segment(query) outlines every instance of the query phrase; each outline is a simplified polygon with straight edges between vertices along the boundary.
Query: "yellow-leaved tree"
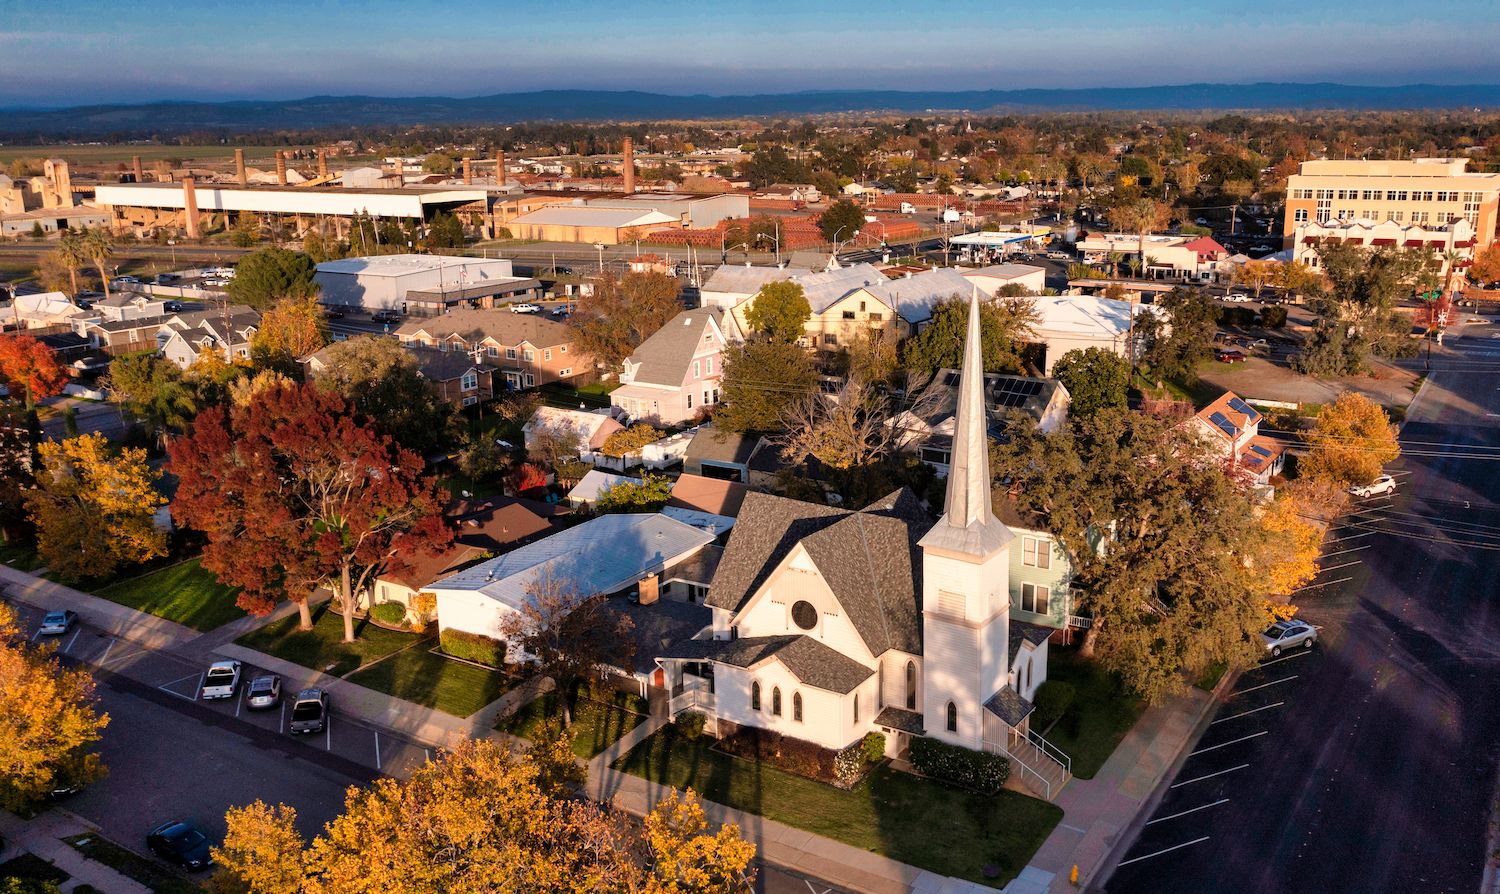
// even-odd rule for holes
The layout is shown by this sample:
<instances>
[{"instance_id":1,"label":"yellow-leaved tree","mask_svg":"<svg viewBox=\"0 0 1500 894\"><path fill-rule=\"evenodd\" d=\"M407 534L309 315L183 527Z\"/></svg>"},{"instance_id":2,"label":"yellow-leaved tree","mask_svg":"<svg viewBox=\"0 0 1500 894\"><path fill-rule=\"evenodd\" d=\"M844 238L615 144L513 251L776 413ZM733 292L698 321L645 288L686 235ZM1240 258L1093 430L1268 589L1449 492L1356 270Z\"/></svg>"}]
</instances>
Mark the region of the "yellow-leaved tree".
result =
<instances>
[{"instance_id":1,"label":"yellow-leaved tree","mask_svg":"<svg viewBox=\"0 0 1500 894\"><path fill-rule=\"evenodd\" d=\"M755 855L755 845L743 839L736 824L723 824L716 830L711 830L695 794L690 790L680 795L676 793L660 802L646 819L646 841L649 851L649 874L645 890L650 894L736 894L753 890L755 871L749 866Z\"/></svg>"},{"instance_id":2,"label":"yellow-leaved tree","mask_svg":"<svg viewBox=\"0 0 1500 894\"><path fill-rule=\"evenodd\" d=\"M137 448L114 449L103 435L96 433L44 444L39 447L43 467L36 476L37 486L27 493L27 509L36 527L38 554L51 571L66 581L107 577L120 567L167 555L167 536L154 523L155 513L167 500L154 486L161 474L148 464L146 450Z\"/></svg>"},{"instance_id":3,"label":"yellow-leaved tree","mask_svg":"<svg viewBox=\"0 0 1500 894\"><path fill-rule=\"evenodd\" d=\"M1263 509L1258 522L1266 537L1259 570L1267 594L1273 597L1286 597L1316 576L1323 532L1319 526L1307 519L1296 495L1284 494Z\"/></svg>"},{"instance_id":4,"label":"yellow-leaved tree","mask_svg":"<svg viewBox=\"0 0 1500 894\"><path fill-rule=\"evenodd\" d=\"M84 669L63 669L49 649L29 644L19 630L10 607L0 604L0 805L15 811L27 807L58 788L87 784L106 773L97 755L89 752L88 747L97 740L110 719L96 710L93 679Z\"/></svg>"},{"instance_id":5,"label":"yellow-leaved tree","mask_svg":"<svg viewBox=\"0 0 1500 894\"><path fill-rule=\"evenodd\" d=\"M1382 467L1400 455L1396 426L1392 425L1382 406L1353 391L1343 393L1332 403L1324 406L1312 431L1306 437L1310 449L1299 465L1300 473L1306 477L1346 487L1371 483L1381 472Z\"/></svg>"},{"instance_id":6,"label":"yellow-leaved tree","mask_svg":"<svg viewBox=\"0 0 1500 894\"><path fill-rule=\"evenodd\" d=\"M223 844L211 851L215 862L221 867L216 874L219 878L218 890L233 890L237 887L249 894L300 894L307 874L303 865L305 841L295 828L296 810L281 804L271 807L258 800L248 806L230 809L225 816L227 828ZM222 884L225 876L237 878L241 885Z\"/></svg>"}]
</instances>

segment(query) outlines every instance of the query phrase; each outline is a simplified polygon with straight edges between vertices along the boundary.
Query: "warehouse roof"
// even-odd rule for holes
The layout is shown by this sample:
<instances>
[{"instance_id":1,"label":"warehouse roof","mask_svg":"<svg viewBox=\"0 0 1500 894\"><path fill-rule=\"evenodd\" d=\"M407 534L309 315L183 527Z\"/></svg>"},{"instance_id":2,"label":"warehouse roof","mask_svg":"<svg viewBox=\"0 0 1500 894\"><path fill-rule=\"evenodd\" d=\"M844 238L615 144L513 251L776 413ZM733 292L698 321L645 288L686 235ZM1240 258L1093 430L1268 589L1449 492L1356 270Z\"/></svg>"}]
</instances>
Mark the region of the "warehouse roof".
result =
<instances>
[{"instance_id":1,"label":"warehouse roof","mask_svg":"<svg viewBox=\"0 0 1500 894\"><path fill-rule=\"evenodd\" d=\"M511 223L525 225L542 225L617 228L673 223L677 223L679 218L649 209L625 208L621 209L586 206L562 205L545 207L515 218Z\"/></svg>"}]
</instances>

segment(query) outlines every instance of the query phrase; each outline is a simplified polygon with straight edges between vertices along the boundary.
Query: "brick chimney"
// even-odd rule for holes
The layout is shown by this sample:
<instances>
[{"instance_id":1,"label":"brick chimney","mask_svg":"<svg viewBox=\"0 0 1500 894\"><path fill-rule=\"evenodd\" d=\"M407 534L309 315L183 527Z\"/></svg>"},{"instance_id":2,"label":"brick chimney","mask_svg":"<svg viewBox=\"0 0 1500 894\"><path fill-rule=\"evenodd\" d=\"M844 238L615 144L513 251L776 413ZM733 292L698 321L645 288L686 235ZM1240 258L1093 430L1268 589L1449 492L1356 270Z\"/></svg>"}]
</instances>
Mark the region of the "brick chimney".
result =
<instances>
[{"instance_id":1,"label":"brick chimney","mask_svg":"<svg viewBox=\"0 0 1500 894\"><path fill-rule=\"evenodd\" d=\"M53 159L46 162L46 172L52 181L52 188L56 198L57 206L66 208L73 206L73 199L68 161L61 159Z\"/></svg>"},{"instance_id":2,"label":"brick chimney","mask_svg":"<svg viewBox=\"0 0 1500 894\"><path fill-rule=\"evenodd\" d=\"M137 155L132 157L133 171L136 183L144 183L144 171L141 157Z\"/></svg>"},{"instance_id":3,"label":"brick chimney","mask_svg":"<svg viewBox=\"0 0 1500 894\"><path fill-rule=\"evenodd\" d=\"M623 153L622 164L623 186L624 190L627 194L635 192L635 176L633 142L632 138L626 137L623 143Z\"/></svg>"},{"instance_id":4,"label":"brick chimney","mask_svg":"<svg viewBox=\"0 0 1500 894\"><path fill-rule=\"evenodd\" d=\"M200 216L196 199L194 178L187 176L182 179L186 230L187 239L200 239Z\"/></svg>"},{"instance_id":5,"label":"brick chimney","mask_svg":"<svg viewBox=\"0 0 1500 894\"><path fill-rule=\"evenodd\" d=\"M328 176L327 157L327 151L325 147L318 150L318 178L325 178Z\"/></svg>"},{"instance_id":6,"label":"brick chimney","mask_svg":"<svg viewBox=\"0 0 1500 894\"><path fill-rule=\"evenodd\" d=\"M498 148L495 152L495 158L497 167L496 180L497 187L504 187L507 182L507 175L505 161L505 152Z\"/></svg>"},{"instance_id":7,"label":"brick chimney","mask_svg":"<svg viewBox=\"0 0 1500 894\"><path fill-rule=\"evenodd\" d=\"M640 605L648 605L656 603L659 597L660 580L658 575L653 574L638 583L638 600Z\"/></svg>"},{"instance_id":8,"label":"brick chimney","mask_svg":"<svg viewBox=\"0 0 1500 894\"><path fill-rule=\"evenodd\" d=\"M275 155L277 181L279 185L287 185L287 166L285 153L279 149Z\"/></svg>"},{"instance_id":9,"label":"brick chimney","mask_svg":"<svg viewBox=\"0 0 1500 894\"><path fill-rule=\"evenodd\" d=\"M472 173L472 160L466 156L462 161L463 183L466 185L472 185L473 180Z\"/></svg>"},{"instance_id":10,"label":"brick chimney","mask_svg":"<svg viewBox=\"0 0 1500 894\"><path fill-rule=\"evenodd\" d=\"M234 153L236 174L238 184L242 187L248 186L248 178L245 161L244 148L236 148Z\"/></svg>"}]
</instances>

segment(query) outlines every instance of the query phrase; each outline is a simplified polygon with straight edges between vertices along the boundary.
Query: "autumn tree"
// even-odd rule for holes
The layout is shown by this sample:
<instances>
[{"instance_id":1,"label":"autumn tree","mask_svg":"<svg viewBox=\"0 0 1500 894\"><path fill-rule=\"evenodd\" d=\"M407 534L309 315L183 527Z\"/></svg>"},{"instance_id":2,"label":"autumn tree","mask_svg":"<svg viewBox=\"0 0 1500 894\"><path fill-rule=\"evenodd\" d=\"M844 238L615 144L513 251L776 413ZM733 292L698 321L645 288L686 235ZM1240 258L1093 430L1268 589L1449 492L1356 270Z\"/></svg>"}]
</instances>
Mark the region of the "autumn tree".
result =
<instances>
[{"instance_id":1,"label":"autumn tree","mask_svg":"<svg viewBox=\"0 0 1500 894\"><path fill-rule=\"evenodd\" d=\"M115 358L102 382L112 398L131 416L144 422L165 443L173 430L182 430L198 411L198 398L195 390L175 365L153 352L142 352Z\"/></svg>"},{"instance_id":2,"label":"autumn tree","mask_svg":"<svg viewBox=\"0 0 1500 894\"><path fill-rule=\"evenodd\" d=\"M392 338L372 337L352 338L330 345L324 353L322 368L312 377L317 386L339 394L402 446L425 456L446 444L452 419L452 406L442 399L433 383L421 374L416 357Z\"/></svg>"},{"instance_id":3,"label":"autumn tree","mask_svg":"<svg viewBox=\"0 0 1500 894\"><path fill-rule=\"evenodd\" d=\"M230 382L228 389L229 400L236 406L246 406L255 395L261 392L294 384L290 377L274 370L263 370L250 375L240 377Z\"/></svg>"},{"instance_id":4,"label":"autumn tree","mask_svg":"<svg viewBox=\"0 0 1500 894\"><path fill-rule=\"evenodd\" d=\"M298 361L328 344L330 336L327 322L316 301L310 298L285 298L262 314L257 330L250 341L251 357L257 367L274 369L287 374L298 373Z\"/></svg>"},{"instance_id":5,"label":"autumn tree","mask_svg":"<svg viewBox=\"0 0 1500 894\"><path fill-rule=\"evenodd\" d=\"M314 299L320 290L314 279L315 266L311 258L305 253L274 247L258 250L244 257L236 267L236 273L226 289L232 301L260 310L270 309L279 301L286 299Z\"/></svg>"},{"instance_id":6,"label":"autumn tree","mask_svg":"<svg viewBox=\"0 0 1500 894\"><path fill-rule=\"evenodd\" d=\"M645 891L655 894L746 894L754 889L755 871L751 865L755 855L755 846L741 837L737 826L725 823L716 830L711 829L696 795L691 790L680 794L675 792L660 802L644 820L650 875Z\"/></svg>"},{"instance_id":7,"label":"autumn tree","mask_svg":"<svg viewBox=\"0 0 1500 894\"><path fill-rule=\"evenodd\" d=\"M155 488L161 474L149 465L144 448L114 449L103 435L95 433L39 445L42 467L36 476L36 486L26 494L27 510L36 528L38 553L51 572L68 581L109 577L117 568L167 555L167 537L154 523L155 511L167 501Z\"/></svg>"},{"instance_id":8,"label":"autumn tree","mask_svg":"<svg viewBox=\"0 0 1500 894\"><path fill-rule=\"evenodd\" d=\"M219 867L218 874L227 874L238 880L247 894L301 894L307 875L303 860L306 843L295 827L296 813L294 808L281 804L271 807L258 800L248 806L228 809L225 816L227 829L222 845L211 849L212 857Z\"/></svg>"},{"instance_id":9,"label":"autumn tree","mask_svg":"<svg viewBox=\"0 0 1500 894\"><path fill-rule=\"evenodd\" d=\"M4 384L12 395L21 395L26 411L32 411L38 402L61 393L68 380L66 371L57 360L55 352L36 338L22 334L0 334L0 384Z\"/></svg>"},{"instance_id":10,"label":"autumn tree","mask_svg":"<svg viewBox=\"0 0 1500 894\"><path fill-rule=\"evenodd\" d=\"M1052 374L1064 387L1070 396L1069 413L1072 418L1085 417L1106 409L1121 409L1126 408L1130 378L1129 362L1112 351L1096 347L1071 350L1061 356L1053 366Z\"/></svg>"},{"instance_id":11,"label":"autumn tree","mask_svg":"<svg viewBox=\"0 0 1500 894\"><path fill-rule=\"evenodd\" d=\"M980 315L983 367L986 372L1016 372L1023 368L1022 352L1025 345L1034 338L1034 330L1040 319L1033 299L1020 296L980 302ZM968 297L955 296L934 306L929 324L918 334L908 339L902 347L901 358L906 369L931 374L942 368L955 369L960 368L968 318Z\"/></svg>"},{"instance_id":12,"label":"autumn tree","mask_svg":"<svg viewBox=\"0 0 1500 894\"><path fill-rule=\"evenodd\" d=\"M564 726L571 727L575 684L588 680L600 680L612 668L628 667L635 650L630 635L634 625L628 616L611 610L602 594L586 593L572 580L548 572L540 575L527 585L525 598L518 611L507 614L501 625L502 635L528 657L528 664L538 676L549 678L556 684Z\"/></svg>"},{"instance_id":13,"label":"autumn tree","mask_svg":"<svg viewBox=\"0 0 1500 894\"><path fill-rule=\"evenodd\" d=\"M804 336L804 327L811 315L811 309L800 284L785 281L768 283L755 295L745 313L746 321L751 329L776 342L794 343Z\"/></svg>"},{"instance_id":14,"label":"autumn tree","mask_svg":"<svg viewBox=\"0 0 1500 894\"><path fill-rule=\"evenodd\" d=\"M587 781L587 767L580 762L574 748L577 731L564 725L558 719L548 717L529 735L532 746L526 756L536 768L536 784L543 794L553 797L565 797L573 793Z\"/></svg>"},{"instance_id":15,"label":"autumn tree","mask_svg":"<svg viewBox=\"0 0 1500 894\"><path fill-rule=\"evenodd\" d=\"M569 320L580 349L608 365L616 366L647 338L659 330L683 309L678 297L678 282L673 276L657 272L630 272L620 276L606 274L596 278L591 292L581 296Z\"/></svg>"},{"instance_id":16,"label":"autumn tree","mask_svg":"<svg viewBox=\"0 0 1500 894\"><path fill-rule=\"evenodd\" d=\"M787 408L780 424L784 432L771 440L780 448L783 459L792 464L800 463L810 456L835 469L845 470L873 465L887 455L895 444L897 431L891 424L889 399L880 391L860 380L851 377L837 394L828 394L818 391L805 395Z\"/></svg>"},{"instance_id":17,"label":"autumn tree","mask_svg":"<svg viewBox=\"0 0 1500 894\"><path fill-rule=\"evenodd\" d=\"M34 455L34 446L37 440L33 430L35 420L14 410L0 406L0 539L7 544L30 538L29 519L24 498L34 484L34 470L40 466L39 456Z\"/></svg>"},{"instance_id":18,"label":"autumn tree","mask_svg":"<svg viewBox=\"0 0 1500 894\"><path fill-rule=\"evenodd\" d=\"M721 382L721 402L714 416L714 427L725 431L742 432L778 431L786 410L816 389L817 373L807 351L795 344L755 338L740 345L731 345L724 354Z\"/></svg>"},{"instance_id":19,"label":"autumn tree","mask_svg":"<svg viewBox=\"0 0 1500 894\"><path fill-rule=\"evenodd\" d=\"M632 481L616 482L600 495L596 503L597 511L604 514L642 512L656 512L666 505L671 495L672 481L664 476L647 474L639 483Z\"/></svg>"},{"instance_id":20,"label":"autumn tree","mask_svg":"<svg viewBox=\"0 0 1500 894\"><path fill-rule=\"evenodd\" d=\"M354 640L354 612L365 587L383 572L404 569L418 554L438 551L452 539L440 510L445 496L423 472L423 460L362 419L343 397L310 384L262 390L243 406L211 408L199 416L187 434L170 445L170 469L180 479L173 505L174 517L208 536L202 564L226 583L243 588L238 603L250 613L265 614L283 597L298 602L304 628L312 626L306 600L318 586L329 585L342 602L345 642Z\"/></svg>"},{"instance_id":21,"label":"autumn tree","mask_svg":"<svg viewBox=\"0 0 1500 894\"><path fill-rule=\"evenodd\" d=\"M1490 244L1476 254L1472 264L1467 273L1470 278L1477 283L1486 284L1500 280L1500 242Z\"/></svg>"},{"instance_id":22,"label":"autumn tree","mask_svg":"<svg viewBox=\"0 0 1500 894\"><path fill-rule=\"evenodd\" d=\"M109 716L97 711L94 682L87 669L64 669L49 648L30 644L19 629L12 609L0 603L0 805L15 812L27 808L59 787L92 782L105 774L99 757L89 751L109 722Z\"/></svg>"},{"instance_id":23,"label":"autumn tree","mask_svg":"<svg viewBox=\"0 0 1500 894\"><path fill-rule=\"evenodd\" d=\"M577 460L585 445L583 438L577 429L565 423L546 423L538 420L526 435L526 448L527 458L540 467L556 472L563 463Z\"/></svg>"},{"instance_id":24,"label":"autumn tree","mask_svg":"<svg viewBox=\"0 0 1500 894\"><path fill-rule=\"evenodd\" d=\"M892 329L874 326L857 330L844 346L844 351L848 375L873 383L889 383L898 368L898 337Z\"/></svg>"},{"instance_id":25,"label":"autumn tree","mask_svg":"<svg viewBox=\"0 0 1500 894\"><path fill-rule=\"evenodd\" d=\"M1322 407L1313 430L1306 435L1309 450L1299 464L1300 475L1313 479L1328 481L1344 487L1368 484L1380 474L1384 466L1400 455L1397 430L1382 407L1357 392L1345 391L1333 402Z\"/></svg>"},{"instance_id":26,"label":"autumn tree","mask_svg":"<svg viewBox=\"0 0 1500 894\"><path fill-rule=\"evenodd\" d=\"M601 446L600 451L604 455L614 457L623 457L633 453L638 453L643 447L661 439L664 435L662 431L647 423L635 423L628 428L612 433Z\"/></svg>"},{"instance_id":27,"label":"autumn tree","mask_svg":"<svg viewBox=\"0 0 1500 894\"><path fill-rule=\"evenodd\" d=\"M1306 518L1301 501L1294 495L1280 492L1275 500L1261 509L1258 520L1263 539L1262 548L1254 563L1257 573L1262 574L1267 596L1286 598L1317 575L1323 535L1322 529Z\"/></svg>"}]
</instances>

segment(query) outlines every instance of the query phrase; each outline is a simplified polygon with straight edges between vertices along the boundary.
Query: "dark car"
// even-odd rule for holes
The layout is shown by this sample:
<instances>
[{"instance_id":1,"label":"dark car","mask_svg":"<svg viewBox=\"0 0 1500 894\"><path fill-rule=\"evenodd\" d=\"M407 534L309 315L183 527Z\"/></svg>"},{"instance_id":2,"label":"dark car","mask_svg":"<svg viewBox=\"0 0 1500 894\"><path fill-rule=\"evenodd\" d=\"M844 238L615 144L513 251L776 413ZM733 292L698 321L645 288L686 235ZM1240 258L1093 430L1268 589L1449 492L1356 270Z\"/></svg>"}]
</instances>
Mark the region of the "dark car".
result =
<instances>
[{"instance_id":1,"label":"dark car","mask_svg":"<svg viewBox=\"0 0 1500 894\"><path fill-rule=\"evenodd\" d=\"M183 306L181 301L171 300L164 303L164 308L167 312L172 313L182 312Z\"/></svg>"},{"instance_id":2,"label":"dark car","mask_svg":"<svg viewBox=\"0 0 1500 894\"><path fill-rule=\"evenodd\" d=\"M327 307L323 309L323 316L328 319L342 319L345 315L343 311L337 308L331 307Z\"/></svg>"},{"instance_id":3,"label":"dark car","mask_svg":"<svg viewBox=\"0 0 1500 894\"><path fill-rule=\"evenodd\" d=\"M1246 356L1242 351L1236 350L1221 350L1216 353L1217 360L1221 362L1231 364L1245 362Z\"/></svg>"},{"instance_id":4,"label":"dark car","mask_svg":"<svg viewBox=\"0 0 1500 894\"><path fill-rule=\"evenodd\" d=\"M322 732L326 723L328 707L328 697L325 691L315 688L308 688L299 692L294 703L291 715L290 731L294 734Z\"/></svg>"},{"instance_id":5,"label":"dark car","mask_svg":"<svg viewBox=\"0 0 1500 894\"><path fill-rule=\"evenodd\" d=\"M171 821L157 827L147 835L147 846L155 854L163 859L189 869L198 870L208 868L213 862L208 838L192 824L182 821Z\"/></svg>"},{"instance_id":6,"label":"dark car","mask_svg":"<svg viewBox=\"0 0 1500 894\"><path fill-rule=\"evenodd\" d=\"M393 323L400 322L401 317L398 312L391 310L380 310L371 315L372 321L379 323Z\"/></svg>"}]
</instances>

